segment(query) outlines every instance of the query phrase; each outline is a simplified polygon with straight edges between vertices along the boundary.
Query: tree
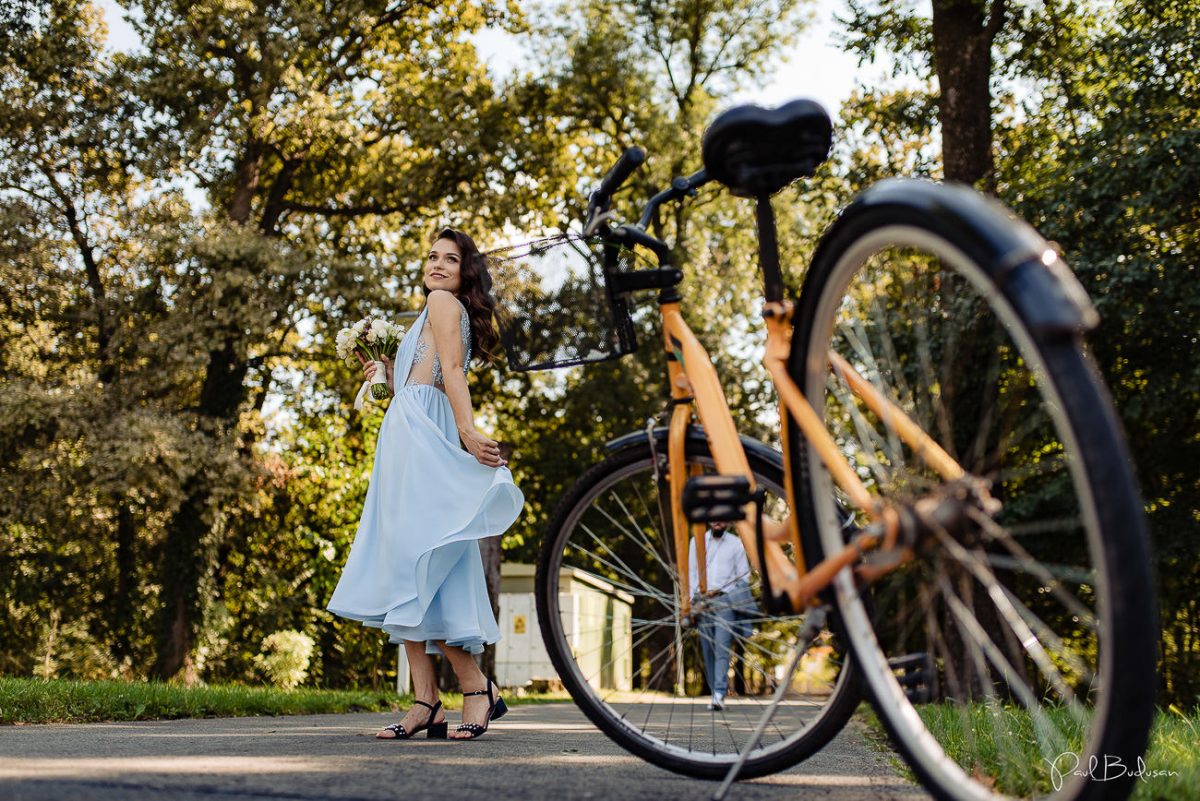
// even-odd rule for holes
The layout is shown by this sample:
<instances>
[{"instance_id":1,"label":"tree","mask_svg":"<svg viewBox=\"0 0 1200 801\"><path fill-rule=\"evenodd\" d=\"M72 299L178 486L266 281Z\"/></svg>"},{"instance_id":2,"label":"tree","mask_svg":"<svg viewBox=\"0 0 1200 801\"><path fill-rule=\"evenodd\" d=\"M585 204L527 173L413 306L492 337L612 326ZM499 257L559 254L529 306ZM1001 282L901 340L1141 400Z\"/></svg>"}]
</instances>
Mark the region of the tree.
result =
<instances>
[{"instance_id":1,"label":"tree","mask_svg":"<svg viewBox=\"0 0 1200 801\"><path fill-rule=\"evenodd\" d=\"M192 310L195 317L213 319L198 346L204 354L193 420L218 452L250 455L255 436L241 421L244 414L260 408L271 385L271 365L291 332L339 295L341 282L360 283L362 278L327 270L330 261L355 251L355 267L384 257L375 236L423 233L427 217L466 204L486 204L489 193L506 176L503 113L464 35L500 12L487 4L384 3L373 0L328 5L304 0L264 5L129 4L135 29L155 46L126 60L144 102L143 120L147 133L145 169L187 170L211 199L214 246L199 251L195 269L212 301ZM201 587L213 572L211 536L219 526L221 489L200 473L185 485L184 500L166 527L161 576L163 596L156 675L172 676L187 664L202 612ZM353 300L382 299L379 288L358 287ZM382 215L402 215L380 226Z\"/></svg>"},{"instance_id":2,"label":"tree","mask_svg":"<svg viewBox=\"0 0 1200 801\"><path fill-rule=\"evenodd\" d=\"M97 12L85 3L39 3L31 24L10 29L0 65L3 94L0 128L0 160L5 176L0 191L0 214L5 232L1 269L4 353L0 363L7 389L0 430L0 467L11 490L3 514L15 581L40 582L46 593L38 602L63 615L89 656L84 662L131 660L141 635L133 613L145 575L140 566L149 549L136 535L154 509L170 509L176 498L175 476L182 471L193 440L170 409L174 376L189 365L172 328L160 327L164 316L161 276L176 254L177 239L130 241L153 230L187 226L179 198L170 191L141 200L147 183L130 168L127 85L101 54L103 31ZM101 631L107 654L90 643L89 625Z\"/></svg>"},{"instance_id":3,"label":"tree","mask_svg":"<svg viewBox=\"0 0 1200 801\"><path fill-rule=\"evenodd\" d=\"M108 58L97 11L86 2L43 2L31 25L5 41L3 151L6 240L6 374L29 389L6 408L4 466L20 493L5 519L35 551L48 545L42 531L61 531L67 551L88 540L86 526L115 520L117 567L108 609L88 623L97 629L143 617L129 609L129 598L160 603L155 675L196 674L195 646L208 617L219 617L228 541L244 533L272 496L257 489L271 477L261 412L281 367L305 370L311 361L292 356L325 348L325 323L368 311L403 308L414 276L396 268L420 248L431 217L499 222L538 212L540 198L513 179L521 163L519 121L497 95L465 36L472 30L509 12L486 4L316 4L131 6L135 28L153 48ZM84 565L73 561L64 575L112 574L107 524ZM74 403L54 403L65 387L47 367L57 362L79 367L66 372ZM61 286L37 281L45 273L62 279ZM53 516L70 510L72 526ZM189 207L199 192L207 202ZM18 562L31 552L12 550Z\"/></svg>"},{"instance_id":4,"label":"tree","mask_svg":"<svg viewBox=\"0 0 1200 801\"><path fill-rule=\"evenodd\" d=\"M1112 392L1133 451L1151 530L1160 583L1161 665L1164 699L1189 704L1200 692L1197 645L1200 640L1200 573L1195 560L1194 534L1200 521L1200 485L1194 467L1200 457L1200 362L1195 358L1200 311L1193 284L1200 248L1195 222L1200 218L1200 171L1189 155L1200 143L1200 73L1197 69L1196 3L1120 3L1109 13L1097 15L1064 14L1055 19L1055 28L1023 50L1026 73L1042 87L1002 130L999 190L1042 232L1059 243L1096 304L1102 323L1088 340ZM1065 62L1054 55L1066 51L1076 56Z\"/></svg>"},{"instance_id":5,"label":"tree","mask_svg":"<svg viewBox=\"0 0 1200 801\"><path fill-rule=\"evenodd\" d=\"M1196 420L1200 418L1200 396L1193 351L1200 318L1186 279L1195 262L1196 174L1183 154L1195 146L1197 94L1195 3L1121 3L1109 6L1061 0L1036 3L994 3L980 29L984 3L934 3L932 16L919 14L909 2L852 3L846 45L865 59L885 50L896 56L898 68L927 79L936 71L943 99L948 87L937 64L947 27L938 25L939 14L952 6L978 35L998 20L991 48L991 120L992 178L983 171L951 172L953 140L962 134L938 105L946 178L983 182L1061 247L1097 305L1102 325L1087 339L1112 391L1137 463L1159 568L1163 609L1162 670L1167 698L1184 700L1196 697L1194 652L1200 621L1195 603L1200 579L1188 549L1196 527L1197 487L1194 473ZM984 83L977 79L973 93L978 101Z\"/></svg>"},{"instance_id":6,"label":"tree","mask_svg":"<svg viewBox=\"0 0 1200 801\"><path fill-rule=\"evenodd\" d=\"M900 67L924 79L937 77L938 119L941 127L943 173L946 180L990 186L994 180L992 110L995 52L1012 12L1009 0L933 0L930 15L918 10L913 0L882 0L878 2L851 0L849 17L841 21L847 26L844 43L864 61L874 59L879 52L889 50L897 57Z\"/></svg>"}]
</instances>

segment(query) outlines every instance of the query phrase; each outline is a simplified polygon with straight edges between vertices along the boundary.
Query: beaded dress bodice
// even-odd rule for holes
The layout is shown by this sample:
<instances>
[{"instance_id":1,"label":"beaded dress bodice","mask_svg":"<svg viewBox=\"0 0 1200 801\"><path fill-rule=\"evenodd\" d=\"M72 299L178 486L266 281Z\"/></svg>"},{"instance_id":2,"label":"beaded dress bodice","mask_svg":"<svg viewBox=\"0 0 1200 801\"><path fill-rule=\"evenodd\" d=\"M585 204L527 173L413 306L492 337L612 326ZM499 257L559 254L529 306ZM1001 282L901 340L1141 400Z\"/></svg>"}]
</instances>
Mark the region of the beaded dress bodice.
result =
<instances>
[{"instance_id":1,"label":"beaded dress bodice","mask_svg":"<svg viewBox=\"0 0 1200 801\"><path fill-rule=\"evenodd\" d=\"M444 377L433 339L431 324L426 320L416 345L410 370L405 385L428 384L444 389ZM460 318L460 330L462 337L464 358L463 369L465 374L471 355L470 343L471 339L470 321L466 308L459 302L461 311ZM432 362L426 370L425 363L432 352Z\"/></svg>"}]
</instances>

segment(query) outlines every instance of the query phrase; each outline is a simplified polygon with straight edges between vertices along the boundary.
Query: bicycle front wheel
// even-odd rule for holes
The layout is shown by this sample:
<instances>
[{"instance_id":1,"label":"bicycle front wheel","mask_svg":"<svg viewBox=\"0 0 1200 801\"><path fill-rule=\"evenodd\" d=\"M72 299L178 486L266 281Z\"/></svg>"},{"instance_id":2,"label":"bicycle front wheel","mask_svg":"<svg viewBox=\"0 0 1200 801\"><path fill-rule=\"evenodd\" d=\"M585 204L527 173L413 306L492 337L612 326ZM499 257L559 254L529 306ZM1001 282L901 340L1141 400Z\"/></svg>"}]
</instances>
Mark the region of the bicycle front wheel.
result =
<instances>
[{"instance_id":1,"label":"bicycle front wheel","mask_svg":"<svg viewBox=\"0 0 1200 801\"><path fill-rule=\"evenodd\" d=\"M721 778L729 771L780 682L803 616L772 617L755 610L707 628L680 625L679 579L670 522L665 439L654 453L648 441L617 452L585 473L563 499L552 518L540 555L536 584L538 617L545 645L560 678L582 711L607 735L629 751L663 768L701 778ZM860 700L857 682L839 637L827 629L808 650L762 741L751 753L738 777L747 778L783 771L823 747L843 726ZM711 710L701 637L716 638L719 629L730 641L729 694L722 709ZM766 513L774 518L786 515L780 455L770 459L748 452L756 482L767 490ZM688 469L716 472L706 442L689 439L686 454ZM753 596L761 598L757 577L751 579Z\"/></svg>"},{"instance_id":2,"label":"bicycle front wheel","mask_svg":"<svg viewBox=\"0 0 1200 801\"><path fill-rule=\"evenodd\" d=\"M833 583L842 625L880 719L911 767L933 793L943 799L1124 797L1132 788L1132 778L1106 782L1088 770L1089 760L1136 767L1152 724L1156 627L1147 537L1130 463L1108 395L1082 348L1080 334L1092 313L1074 278L1033 230L969 189L914 182L886 182L852 205L821 244L797 309L789 370L868 489L897 506L952 496L978 478L996 502L966 501L952 522L931 524L911 559L872 584L862 584L847 569ZM827 554L845 545L836 501L847 503L810 446L793 437L792 456L808 470L800 488L803 528ZM958 483L934 467L930 447L915 447L887 407L865 401L873 391L901 410L968 474Z\"/></svg>"}]
</instances>

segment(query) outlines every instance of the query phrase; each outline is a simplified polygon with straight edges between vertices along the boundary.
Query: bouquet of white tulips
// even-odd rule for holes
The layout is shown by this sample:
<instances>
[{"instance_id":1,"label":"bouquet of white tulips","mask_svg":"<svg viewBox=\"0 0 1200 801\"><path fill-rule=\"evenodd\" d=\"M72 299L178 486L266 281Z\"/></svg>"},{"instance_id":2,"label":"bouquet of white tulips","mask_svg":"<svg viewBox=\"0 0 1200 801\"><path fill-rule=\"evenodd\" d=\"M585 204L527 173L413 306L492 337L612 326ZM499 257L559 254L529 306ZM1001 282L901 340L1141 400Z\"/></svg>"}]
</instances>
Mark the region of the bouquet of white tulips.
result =
<instances>
[{"instance_id":1,"label":"bouquet of white tulips","mask_svg":"<svg viewBox=\"0 0 1200 801\"><path fill-rule=\"evenodd\" d=\"M368 392L375 401L389 398L386 370L383 358L395 355L405 330L402 326L379 319L367 317L339 331L336 337L336 350L339 358L348 359L357 353L364 359L375 362L376 369L372 379L364 382L355 399L354 408L359 410Z\"/></svg>"}]
</instances>

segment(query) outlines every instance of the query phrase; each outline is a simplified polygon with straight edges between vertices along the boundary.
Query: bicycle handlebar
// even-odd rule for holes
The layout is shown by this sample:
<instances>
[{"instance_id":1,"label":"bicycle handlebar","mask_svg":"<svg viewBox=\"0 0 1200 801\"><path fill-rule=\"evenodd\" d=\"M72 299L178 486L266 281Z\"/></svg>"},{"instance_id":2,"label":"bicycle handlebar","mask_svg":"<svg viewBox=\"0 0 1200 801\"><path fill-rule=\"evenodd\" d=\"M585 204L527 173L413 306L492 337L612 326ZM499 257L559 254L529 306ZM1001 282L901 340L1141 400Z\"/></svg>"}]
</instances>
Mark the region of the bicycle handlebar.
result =
<instances>
[{"instance_id":1,"label":"bicycle handlebar","mask_svg":"<svg viewBox=\"0 0 1200 801\"><path fill-rule=\"evenodd\" d=\"M705 169L702 169L690 176L681 176L673 179L670 187L660 192L649 200L646 205L637 226L643 230L648 226L653 215L657 208L664 203L695 195L697 189L712 180Z\"/></svg>"},{"instance_id":2,"label":"bicycle handlebar","mask_svg":"<svg viewBox=\"0 0 1200 801\"><path fill-rule=\"evenodd\" d=\"M661 204L695 194L697 188L711 180L706 170L702 169L690 176L674 178L670 187L660 192L649 200L637 225L622 225L610 230L606 225L611 215L607 213L611 196L645 160L647 154L643 148L635 146L627 149L604 177L599 187L590 195L584 233L589 235L596 230L606 231L609 235L630 245L636 244L645 247L655 253L661 265L665 265L669 257L669 246L664 242L650 235L645 230L653 213Z\"/></svg>"},{"instance_id":3,"label":"bicycle handlebar","mask_svg":"<svg viewBox=\"0 0 1200 801\"><path fill-rule=\"evenodd\" d=\"M627 149L605 176L600 185L591 196L593 205L603 208L611 196L645 160L647 154L643 148L635 146Z\"/></svg>"}]
</instances>

